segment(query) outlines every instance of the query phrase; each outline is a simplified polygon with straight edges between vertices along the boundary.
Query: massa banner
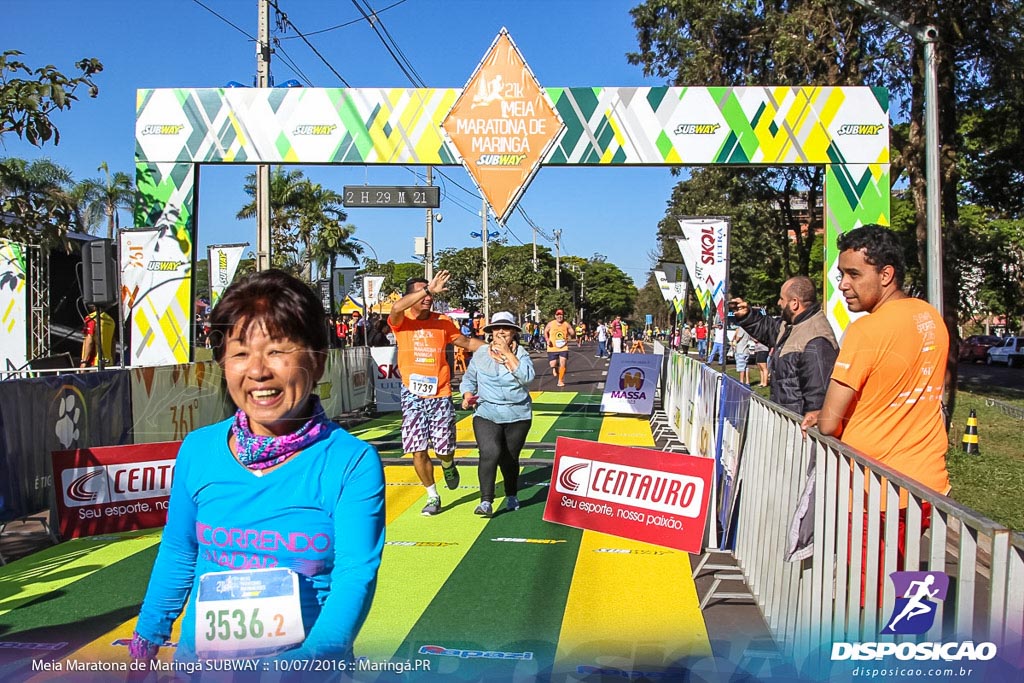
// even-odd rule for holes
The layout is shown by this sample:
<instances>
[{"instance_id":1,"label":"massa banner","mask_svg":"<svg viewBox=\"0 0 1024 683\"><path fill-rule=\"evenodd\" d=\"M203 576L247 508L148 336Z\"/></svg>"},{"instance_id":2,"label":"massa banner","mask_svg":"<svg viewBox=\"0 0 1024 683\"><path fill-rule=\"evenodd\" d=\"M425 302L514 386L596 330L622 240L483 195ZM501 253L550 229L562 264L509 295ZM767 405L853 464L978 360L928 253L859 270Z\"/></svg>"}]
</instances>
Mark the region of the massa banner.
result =
<instances>
[{"instance_id":1,"label":"massa banner","mask_svg":"<svg viewBox=\"0 0 1024 683\"><path fill-rule=\"evenodd\" d=\"M612 355L601 403L601 411L607 413L615 413L633 415L650 415L653 411L654 399L661 367L662 356L658 354L637 354L617 353Z\"/></svg>"},{"instance_id":2,"label":"massa banner","mask_svg":"<svg viewBox=\"0 0 1024 683\"><path fill-rule=\"evenodd\" d=\"M555 462L543 520L696 553L701 552L714 472L714 460L639 448L609 445L582 440L559 437L556 443Z\"/></svg>"}]
</instances>

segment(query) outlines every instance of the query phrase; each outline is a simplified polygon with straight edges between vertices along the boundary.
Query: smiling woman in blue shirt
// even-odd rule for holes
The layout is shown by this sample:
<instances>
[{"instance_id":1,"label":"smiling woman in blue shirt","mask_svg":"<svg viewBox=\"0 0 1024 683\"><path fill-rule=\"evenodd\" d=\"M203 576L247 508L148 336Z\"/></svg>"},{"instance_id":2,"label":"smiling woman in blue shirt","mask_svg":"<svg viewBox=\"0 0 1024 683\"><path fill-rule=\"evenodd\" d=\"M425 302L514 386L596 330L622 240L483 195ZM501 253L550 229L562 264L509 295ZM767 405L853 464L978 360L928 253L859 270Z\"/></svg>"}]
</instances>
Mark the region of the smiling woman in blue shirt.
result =
<instances>
[{"instance_id":1,"label":"smiling woman in blue shirt","mask_svg":"<svg viewBox=\"0 0 1024 683\"><path fill-rule=\"evenodd\" d=\"M496 473L500 467L504 481L506 510L513 511L519 509L518 492L519 458L532 422L532 402L528 388L536 373L527 350L517 343L521 329L510 312L497 312L483 331L492 335L491 342L475 351L460 385L463 409L475 408L473 424L480 455L478 470L481 500L474 513L489 518L493 513Z\"/></svg>"},{"instance_id":2,"label":"smiling woman in blue shirt","mask_svg":"<svg viewBox=\"0 0 1024 683\"><path fill-rule=\"evenodd\" d=\"M322 305L309 286L282 271L267 270L229 286L210 318L214 358L222 366L227 390L238 408L234 417L190 433L182 443L176 462L166 527L130 648L133 659L152 660L187 602L175 659L177 663L214 659L256 658L352 661L352 645L373 601L384 538L384 478L377 451L328 420L314 390L324 371L328 341Z\"/></svg>"}]
</instances>

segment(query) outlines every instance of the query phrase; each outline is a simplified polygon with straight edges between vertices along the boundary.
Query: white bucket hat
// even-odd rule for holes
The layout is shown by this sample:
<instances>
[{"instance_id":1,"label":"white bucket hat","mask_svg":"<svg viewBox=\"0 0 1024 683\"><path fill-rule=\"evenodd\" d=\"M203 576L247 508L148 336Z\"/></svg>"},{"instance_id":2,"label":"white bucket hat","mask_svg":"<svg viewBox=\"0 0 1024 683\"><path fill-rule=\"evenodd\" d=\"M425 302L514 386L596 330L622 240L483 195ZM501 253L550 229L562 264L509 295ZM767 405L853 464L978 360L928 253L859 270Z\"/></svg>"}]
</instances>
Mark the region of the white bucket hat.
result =
<instances>
[{"instance_id":1,"label":"white bucket hat","mask_svg":"<svg viewBox=\"0 0 1024 683\"><path fill-rule=\"evenodd\" d=\"M483 329L484 332L489 332L496 327L511 327L517 331L521 331L521 327L516 322L512 313L504 311L498 312L493 315L489 324L485 325Z\"/></svg>"}]
</instances>

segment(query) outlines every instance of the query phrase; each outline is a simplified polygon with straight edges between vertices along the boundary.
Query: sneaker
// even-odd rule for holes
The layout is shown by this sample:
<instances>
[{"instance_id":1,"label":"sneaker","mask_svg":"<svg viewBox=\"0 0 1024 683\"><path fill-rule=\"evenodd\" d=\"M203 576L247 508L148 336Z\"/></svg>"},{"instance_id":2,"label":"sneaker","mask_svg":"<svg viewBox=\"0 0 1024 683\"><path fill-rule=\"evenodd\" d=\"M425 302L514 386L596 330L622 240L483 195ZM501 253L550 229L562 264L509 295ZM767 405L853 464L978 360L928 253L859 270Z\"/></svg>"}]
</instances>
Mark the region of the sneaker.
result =
<instances>
[{"instance_id":1,"label":"sneaker","mask_svg":"<svg viewBox=\"0 0 1024 683\"><path fill-rule=\"evenodd\" d=\"M491 517L493 513L492 507L492 503L489 501L482 501L476 508L473 513L484 517Z\"/></svg>"},{"instance_id":2,"label":"sneaker","mask_svg":"<svg viewBox=\"0 0 1024 683\"><path fill-rule=\"evenodd\" d=\"M460 475L458 471L457 466L453 463L451 467L446 468L442 467L445 483L449 490L453 490L458 488L460 481Z\"/></svg>"},{"instance_id":3,"label":"sneaker","mask_svg":"<svg viewBox=\"0 0 1024 683\"><path fill-rule=\"evenodd\" d=\"M505 500L505 507L507 511L514 511L520 509L520 503L516 496L507 496Z\"/></svg>"},{"instance_id":4,"label":"sneaker","mask_svg":"<svg viewBox=\"0 0 1024 683\"><path fill-rule=\"evenodd\" d=\"M564 382L558 382L557 386L560 387L564 387L566 386Z\"/></svg>"},{"instance_id":5,"label":"sneaker","mask_svg":"<svg viewBox=\"0 0 1024 683\"><path fill-rule=\"evenodd\" d=\"M422 507L421 514L425 516L433 516L439 513L441 509L441 501L439 497L429 497L426 506Z\"/></svg>"}]
</instances>

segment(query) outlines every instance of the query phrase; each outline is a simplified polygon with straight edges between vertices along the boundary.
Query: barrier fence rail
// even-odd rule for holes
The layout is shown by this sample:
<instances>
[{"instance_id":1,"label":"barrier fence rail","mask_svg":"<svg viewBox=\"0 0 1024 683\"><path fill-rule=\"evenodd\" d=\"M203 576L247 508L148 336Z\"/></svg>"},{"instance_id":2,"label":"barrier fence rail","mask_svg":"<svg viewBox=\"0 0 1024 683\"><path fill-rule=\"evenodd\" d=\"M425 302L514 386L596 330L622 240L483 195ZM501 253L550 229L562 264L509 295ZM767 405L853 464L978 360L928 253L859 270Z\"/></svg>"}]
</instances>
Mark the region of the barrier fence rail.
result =
<instances>
[{"instance_id":1,"label":"barrier fence rail","mask_svg":"<svg viewBox=\"0 0 1024 683\"><path fill-rule=\"evenodd\" d=\"M816 669L827 667L833 643L974 641L996 643L1002 660L1021 667L1024 607L1024 536L924 487L834 439L800 429L801 417L746 390L746 414L738 430L734 399L726 399L740 384L691 358L674 352L668 362L665 405L670 425L692 454L700 452L710 429L718 448L703 453L720 461L718 496L720 529L709 529L708 548L732 547L734 557L778 646L799 665ZM932 627L921 635L892 635L880 633L893 619L897 596L889 574L898 570L943 572L949 576L949 591L937 604Z\"/></svg>"}]
</instances>

